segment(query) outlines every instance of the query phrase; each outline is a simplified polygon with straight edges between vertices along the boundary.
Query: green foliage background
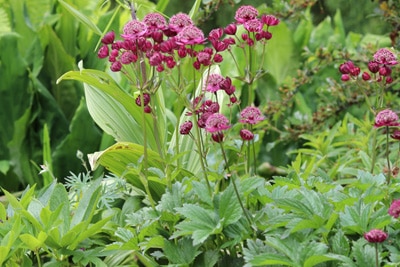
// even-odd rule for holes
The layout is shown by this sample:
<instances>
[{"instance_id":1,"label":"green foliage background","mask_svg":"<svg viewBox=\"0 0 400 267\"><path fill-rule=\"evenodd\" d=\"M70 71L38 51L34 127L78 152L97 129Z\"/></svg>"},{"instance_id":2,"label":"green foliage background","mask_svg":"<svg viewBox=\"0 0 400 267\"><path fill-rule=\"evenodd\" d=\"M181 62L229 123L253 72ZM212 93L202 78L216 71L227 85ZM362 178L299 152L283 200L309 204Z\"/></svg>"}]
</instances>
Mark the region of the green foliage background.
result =
<instances>
[{"instance_id":1,"label":"green foliage background","mask_svg":"<svg viewBox=\"0 0 400 267\"><path fill-rule=\"evenodd\" d=\"M39 176L40 166L51 159L48 163L56 176L61 180L68 175L70 171L78 172L83 170L81 162L76 156L77 149L87 154L105 147L112 143L112 138L102 133L89 116L83 96L83 89L80 83L72 81L65 81L56 85L56 80L65 72L76 69L79 62L84 61L84 68L105 69L104 62L98 61L95 50L102 32L107 28L117 29L130 16L126 11L114 13L117 3L113 1L75 0L64 1L48 0L0 0L0 22L0 119L2 127L0 129L0 186L12 191L20 190L28 184L37 183L39 187L45 184L43 176ZM300 1L274 1L244 0L224 1L202 1L202 12L197 13L200 27L207 31L218 26L224 26L229 23L238 5L249 4L256 6L265 5L266 11L273 12L287 18L287 32L281 32L282 36L287 35L298 22L304 19ZM378 3L367 0L358 1L316 1L311 10L315 26L327 16L333 16L339 7L344 18L344 30L348 32L387 34L390 28L378 17L372 15L377 12ZM165 4L165 14L170 16L178 12L188 12L195 1L144 1L136 1L140 12L146 13L146 9L161 2ZM89 18L94 24L90 29L70 13L69 5ZM294 62L298 62L301 49L294 49L289 56ZM284 159L279 159L280 155L276 155L274 164L285 163ZM265 85L277 88L280 83L276 81ZM47 133L49 137L49 145L45 141ZM272 64L279 59L270 58ZM264 99L267 95L259 95L260 99ZM43 131L46 124L49 133ZM349 5L363 8L349 8ZM51 146L46 151L45 146Z\"/></svg>"}]
</instances>

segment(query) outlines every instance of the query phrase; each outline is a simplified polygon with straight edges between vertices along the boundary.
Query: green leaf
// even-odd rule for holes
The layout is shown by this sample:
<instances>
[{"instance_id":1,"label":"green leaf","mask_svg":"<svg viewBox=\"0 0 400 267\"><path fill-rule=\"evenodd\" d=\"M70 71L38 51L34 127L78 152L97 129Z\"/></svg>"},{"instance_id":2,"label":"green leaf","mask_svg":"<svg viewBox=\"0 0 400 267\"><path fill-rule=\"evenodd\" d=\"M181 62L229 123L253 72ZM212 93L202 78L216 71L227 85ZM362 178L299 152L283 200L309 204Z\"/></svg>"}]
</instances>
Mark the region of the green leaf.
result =
<instances>
[{"instance_id":1,"label":"green leaf","mask_svg":"<svg viewBox=\"0 0 400 267\"><path fill-rule=\"evenodd\" d=\"M331 239L330 241L333 253L342 255L346 256L349 255L350 251L350 247L349 242L347 238L344 234L343 231L339 230Z\"/></svg>"},{"instance_id":2,"label":"green leaf","mask_svg":"<svg viewBox=\"0 0 400 267\"><path fill-rule=\"evenodd\" d=\"M71 228L84 221L87 226L89 224L96 210L98 202L100 197L101 191L101 179L98 179L92 182L87 190L83 192L83 196L80 200L78 206L74 212L71 222Z\"/></svg>"},{"instance_id":3,"label":"green leaf","mask_svg":"<svg viewBox=\"0 0 400 267\"><path fill-rule=\"evenodd\" d=\"M5 34L9 33L13 30L11 30L11 26L9 18L7 14L7 13L4 8L0 8L0 39L3 34Z\"/></svg>"},{"instance_id":4,"label":"green leaf","mask_svg":"<svg viewBox=\"0 0 400 267\"><path fill-rule=\"evenodd\" d=\"M198 255L202 252L198 250L198 246L194 246L189 238L184 238L179 240L176 244L175 241L164 240L164 248L163 250L165 255L168 259L170 263L188 265L192 263L196 257Z\"/></svg>"},{"instance_id":5,"label":"green leaf","mask_svg":"<svg viewBox=\"0 0 400 267\"><path fill-rule=\"evenodd\" d=\"M76 231L77 235L72 239L73 241L72 243L68 245L68 248L72 250L77 248L80 243L84 240L94 235L99 232L101 232L103 227L112 217L108 217L99 221L94 224L87 225L84 222L85 228L82 228L82 231ZM74 229L71 229L71 232L75 232Z\"/></svg>"},{"instance_id":6,"label":"green leaf","mask_svg":"<svg viewBox=\"0 0 400 267\"><path fill-rule=\"evenodd\" d=\"M58 0L61 5L67 10L79 21L89 28L95 33L100 36L101 36L102 32L101 31L90 19L80 12L75 8L62 0Z\"/></svg>"},{"instance_id":7,"label":"green leaf","mask_svg":"<svg viewBox=\"0 0 400 267\"><path fill-rule=\"evenodd\" d=\"M334 35L334 30L333 32L332 26L331 17L327 16L322 22L315 27L311 34L309 45L311 51L317 51L315 50L321 47L327 47L329 42L330 37Z\"/></svg>"},{"instance_id":8,"label":"green leaf","mask_svg":"<svg viewBox=\"0 0 400 267\"><path fill-rule=\"evenodd\" d=\"M7 213L5 208L3 204L3 203L0 202L0 220L4 222L5 221L7 217Z\"/></svg>"},{"instance_id":9,"label":"green leaf","mask_svg":"<svg viewBox=\"0 0 400 267\"><path fill-rule=\"evenodd\" d=\"M21 234L19 237L22 241L29 249L33 251L37 251L42 247L44 242L47 238L47 234L45 232L41 231L40 231L37 237L34 236L29 234Z\"/></svg>"},{"instance_id":10,"label":"green leaf","mask_svg":"<svg viewBox=\"0 0 400 267\"><path fill-rule=\"evenodd\" d=\"M47 124L44 125L43 134L43 162L48 170L47 172L42 173L43 179L44 177L43 186L46 186L50 184L53 180L52 174L53 172L53 168L51 151L50 140L49 131L47 125Z\"/></svg>"},{"instance_id":11,"label":"green leaf","mask_svg":"<svg viewBox=\"0 0 400 267\"><path fill-rule=\"evenodd\" d=\"M250 262L252 267L253 266L258 266L275 265L294 266L296 266L292 261L282 256L274 254L266 253L262 253L264 254L256 255Z\"/></svg>"},{"instance_id":12,"label":"green leaf","mask_svg":"<svg viewBox=\"0 0 400 267\"><path fill-rule=\"evenodd\" d=\"M177 231L173 234L171 238L187 235L192 235L193 245L197 245L202 243L211 235L220 232L222 227L220 223L217 219L214 211L205 209L199 206L192 204L184 204L183 207L177 208L175 209L183 215L188 219L176 225Z\"/></svg>"},{"instance_id":13,"label":"green leaf","mask_svg":"<svg viewBox=\"0 0 400 267\"><path fill-rule=\"evenodd\" d=\"M143 113L140 107L134 104L135 102L134 98L121 89L110 76L103 72L95 70L82 69L81 71L71 71L61 76L57 82L64 80L76 80L84 83L85 87L85 92L88 109L93 119L105 132L114 137L117 141L130 142L140 144L144 144L144 132L146 132L147 143L150 148L156 151L158 147L154 130L152 117L148 113L143 117ZM146 129L144 130L142 126L144 117L144 122Z\"/></svg>"},{"instance_id":14,"label":"green leaf","mask_svg":"<svg viewBox=\"0 0 400 267\"><path fill-rule=\"evenodd\" d=\"M346 206L344 211L340 213L340 221L343 228L359 234L362 234L368 231L368 224L370 216L372 213L373 209L372 203L366 204L362 201L358 201L352 206Z\"/></svg>"},{"instance_id":15,"label":"green leaf","mask_svg":"<svg viewBox=\"0 0 400 267\"><path fill-rule=\"evenodd\" d=\"M189 17L193 19L195 15L196 14L197 14L202 1L203 0L196 0L191 9L189 13Z\"/></svg>"},{"instance_id":16,"label":"green leaf","mask_svg":"<svg viewBox=\"0 0 400 267\"><path fill-rule=\"evenodd\" d=\"M82 161L77 157L71 157L77 154L78 149L85 155L97 150L98 150L100 146L101 132L91 117L87 108L84 97L82 97L73 117L70 124L68 133L63 140L60 140L58 146L54 149L52 157L54 158L53 163L54 173L61 173L65 177L72 170L76 170L78 166L82 165ZM83 165L81 171L85 171ZM83 128L82 125L86 125Z\"/></svg>"},{"instance_id":17,"label":"green leaf","mask_svg":"<svg viewBox=\"0 0 400 267\"><path fill-rule=\"evenodd\" d=\"M268 47L273 48L273 51L267 52L266 57L266 61L265 65L268 66L268 71L275 79L278 86L281 85L287 76L293 74L297 68L299 62L296 54L294 54L294 43L292 38L292 34L286 24L281 22L277 28L271 29L273 35L272 39L268 41Z\"/></svg>"},{"instance_id":18,"label":"green leaf","mask_svg":"<svg viewBox=\"0 0 400 267\"><path fill-rule=\"evenodd\" d=\"M168 0L159 0L157 3L156 10L162 13L163 12L164 12L170 1Z\"/></svg>"},{"instance_id":19,"label":"green leaf","mask_svg":"<svg viewBox=\"0 0 400 267\"><path fill-rule=\"evenodd\" d=\"M308 258L305 262L303 266L306 267L311 267L316 266L321 263L329 261L338 260L340 259L334 255L326 254L324 255L314 255Z\"/></svg>"},{"instance_id":20,"label":"green leaf","mask_svg":"<svg viewBox=\"0 0 400 267\"><path fill-rule=\"evenodd\" d=\"M356 262L356 266L366 266L371 267L375 266L375 250L374 246L367 244L366 240L360 239L357 241L353 241L352 246L352 254Z\"/></svg>"},{"instance_id":21,"label":"green leaf","mask_svg":"<svg viewBox=\"0 0 400 267\"><path fill-rule=\"evenodd\" d=\"M305 18L301 20L300 21L293 35L293 39L296 45L295 47L297 51L297 52L301 52L308 43L313 27L312 19L310 11L310 7L308 7L305 13Z\"/></svg>"},{"instance_id":22,"label":"green leaf","mask_svg":"<svg viewBox=\"0 0 400 267\"><path fill-rule=\"evenodd\" d=\"M339 43L339 44L343 46L345 45L345 41L346 35L345 29L342 18L340 9L337 9L333 19L334 23L334 27L335 37Z\"/></svg>"},{"instance_id":23,"label":"green leaf","mask_svg":"<svg viewBox=\"0 0 400 267\"><path fill-rule=\"evenodd\" d=\"M137 166L142 158L144 151L144 147L137 144L125 142L118 142L104 151L95 153L89 156L89 160L92 168L96 168L99 164L118 176L126 178L128 182L139 189L144 190L144 185L140 178L139 170ZM157 177L148 177L148 181L151 192L159 199L165 191L165 181ZM147 151L148 167L153 167L159 169L163 169L163 161L157 153L149 149Z\"/></svg>"},{"instance_id":24,"label":"green leaf","mask_svg":"<svg viewBox=\"0 0 400 267\"><path fill-rule=\"evenodd\" d=\"M3 264L5 261L9 256L10 248L5 246L0 246L0 265L3 266Z\"/></svg>"},{"instance_id":25,"label":"green leaf","mask_svg":"<svg viewBox=\"0 0 400 267\"><path fill-rule=\"evenodd\" d=\"M233 187L231 183L223 192L220 198L219 207L219 216L221 221L224 226L235 223L236 222L241 218L242 214L242 210L239 202L236 195Z\"/></svg>"}]
</instances>

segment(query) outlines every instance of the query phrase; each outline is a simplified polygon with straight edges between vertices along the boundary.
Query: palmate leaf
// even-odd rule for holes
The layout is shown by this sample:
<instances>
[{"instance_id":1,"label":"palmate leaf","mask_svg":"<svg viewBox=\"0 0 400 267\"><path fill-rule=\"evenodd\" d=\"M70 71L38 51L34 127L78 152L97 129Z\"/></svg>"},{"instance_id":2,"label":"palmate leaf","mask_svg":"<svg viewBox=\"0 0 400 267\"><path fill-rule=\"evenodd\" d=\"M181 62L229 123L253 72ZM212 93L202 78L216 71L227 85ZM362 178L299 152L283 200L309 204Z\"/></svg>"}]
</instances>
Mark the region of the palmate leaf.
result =
<instances>
[{"instance_id":1,"label":"palmate leaf","mask_svg":"<svg viewBox=\"0 0 400 267\"><path fill-rule=\"evenodd\" d=\"M173 238L181 236L191 235L193 240L193 245L197 245L203 243L210 235L218 233L222 231L222 226L217 218L216 214L213 210L209 210L193 204L184 204L183 207L177 208L175 209L183 215L188 219L176 225L176 229L179 229L170 237Z\"/></svg>"},{"instance_id":2,"label":"palmate leaf","mask_svg":"<svg viewBox=\"0 0 400 267\"><path fill-rule=\"evenodd\" d=\"M173 241L164 240L164 253L165 255L168 259L170 263L175 264L179 264L188 265L192 263L198 254L202 253L198 250L197 251L198 246L194 246L191 241L190 238L184 238L179 240L178 240L177 244Z\"/></svg>"}]
</instances>

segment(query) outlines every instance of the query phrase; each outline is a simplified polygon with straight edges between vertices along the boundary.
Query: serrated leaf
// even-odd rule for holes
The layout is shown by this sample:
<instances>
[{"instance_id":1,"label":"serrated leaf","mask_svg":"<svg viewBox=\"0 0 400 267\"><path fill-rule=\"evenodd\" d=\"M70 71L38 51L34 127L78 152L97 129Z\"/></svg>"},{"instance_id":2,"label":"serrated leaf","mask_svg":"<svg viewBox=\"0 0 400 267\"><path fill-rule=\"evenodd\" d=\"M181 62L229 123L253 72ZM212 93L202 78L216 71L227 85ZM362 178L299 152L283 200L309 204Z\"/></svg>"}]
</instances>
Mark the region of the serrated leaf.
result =
<instances>
[{"instance_id":1,"label":"serrated leaf","mask_svg":"<svg viewBox=\"0 0 400 267\"><path fill-rule=\"evenodd\" d=\"M339 230L331 239L330 241L333 253L342 255L346 256L349 255L350 251L350 247L349 242L347 238L344 234L343 231Z\"/></svg>"},{"instance_id":2,"label":"serrated leaf","mask_svg":"<svg viewBox=\"0 0 400 267\"><path fill-rule=\"evenodd\" d=\"M177 208L176 210L183 215L188 219L176 225L177 231L173 234L171 238L187 235L192 235L193 245L197 245L203 243L210 235L221 231L221 225L217 218L216 214L212 210L208 210L196 205L192 204L184 204L183 207Z\"/></svg>"},{"instance_id":3,"label":"serrated leaf","mask_svg":"<svg viewBox=\"0 0 400 267\"><path fill-rule=\"evenodd\" d=\"M172 241L164 240L164 248L163 250L165 255L168 259L170 263L175 264L179 264L188 265L192 263L196 257L198 255L202 252L198 250L197 251L198 246L193 245L191 240L188 238L184 238L177 241L176 245L174 241Z\"/></svg>"},{"instance_id":4,"label":"serrated leaf","mask_svg":"<svg viewBox=\"0 0 400 267\"><path fill-rule=\"evenodd\" d=\"M241 207L234 190L232 183L223 191L223 192L220 198L219 207L219 216L221 221L224 226L235 223L236 222L240 219L243 212L242 211Z\"/></svg>"}]
</instances>

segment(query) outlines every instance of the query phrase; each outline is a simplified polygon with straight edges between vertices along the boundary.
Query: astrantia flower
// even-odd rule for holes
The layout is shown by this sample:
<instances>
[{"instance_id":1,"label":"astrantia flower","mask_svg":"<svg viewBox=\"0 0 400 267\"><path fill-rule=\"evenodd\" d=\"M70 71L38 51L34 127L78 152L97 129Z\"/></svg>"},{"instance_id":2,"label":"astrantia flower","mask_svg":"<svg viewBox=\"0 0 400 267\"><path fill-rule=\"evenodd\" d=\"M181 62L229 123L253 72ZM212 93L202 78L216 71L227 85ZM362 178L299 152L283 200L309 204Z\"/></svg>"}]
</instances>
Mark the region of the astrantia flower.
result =
<instances>
[{"instance_id":1,"label":"astrantia flower","mask_svg":"<svg viewBox=\"0 0 400 267\"><path fill-rule=\"evenodd\" d=\"M384 48L381 48L373 55L374 61L378 62L380 64L391 65L395 65L398 63L395 54L388 49Z\"/></svg>"},{"instance_id":2,"label":"astrantia flower","mask_svg":"<svg viewBox=\"0 0 400 267\"><path fill-rule=\"evenodd\" d=\"M398 140L400 140L400 130L399 129L395 129L391 135L392 138Z\"/></svg>"},{"instance_id":3,"label":"astrantia flower","mask_svg":"<svg viewBox=\"0 0 400 267\"><path fill-rule=\"evenodd\" d=\"M360 72L360 68L354 65L355 64L351 61L347 61L339 66L339 71L343 74L350 74L352 76L358 76L358 75Z\"/></svg>"},{"instance_id":4,"label":"astrantia flower","mask_svg":"<svg viewBox=\"0 0 400 267\"><path fill-rule=\"evenodd\" d=\"M185 121L180 127L180 134L184 135L188 135L190 132L192 128L193 124L191 121Z\"/></svg>"},{"instance_id":5,"label":"astrantia flower","mask_svg":"<svg viewBox=\"0 0 400 267\"><path fill-rule=\"evenodd\" d=\"M253 20L246 21L243 25L246 30L250 32L260 32L263 26L260 20L256 19L251 19Z\"/></svg>"},{"instance_id":6,"label":"astrantia flower","mask_svg":"<svg viewBox=\"0 0 400 267\"><path fill-rule=\"evenodd\" d=\"M122 67L122 66L121 62L117 61L116 61L112 63L110 67L111 71L116 72L120 71Z\"/></svg>"},{"instance_id":7,"label":"astrantia flower","mask_svg":"<svg viewBox=\"0 0 400 267\"><path fill-rule=\"evenodd\" d=\"M157 13L149 13L144 17L142 21L146 24L146 26L153 30L157 29L160 30L164 30L167 26L166 20L165 19L161 14Z\"/></svg>"},{"instance_id":8,"label":"astrantia flower","mask_svg":"<svg viewBox=\"0 0 400 267\"><path fill-rule=\"evenodd\" d=\"M398 126L400 125L398 121L399 119L397 114L391 110L390 109L386 109L381 111L376 115L375 122L374 126L377 128L387 126Z\"/></svg>"},{"instance_id":9,"label":"astrantia flower","mask_svg":"<svg viewBox=\"0 0 400 267\"><path fill-rule=\"evenodd\" d=\"M381 243L385 241L387 239L388 235L388 234L381 230L377 229L374 229L366 233L364 233L364 237L368 242L373 243Z\"/></svg>"},{"instance_id":10,"label":"astrantia flower","mask_svg":"<svg viewBox=\"0 0 400 267\"><path fill-rule=\"evenodd\" d=\"M279 24L280 20L274 16L272 15L262 15L261 20L261 22L268 26L274 26Z\"/></svg>"},{"instance_id":11,"label":"astrantia flower","mask_svg":"<svg viewBox=\"0 0 400 267\"><path fill-rule=\"evenodd\" d=\"M201 44L205 42L204 33L198 27L194 26L191 25L184 28L177 34L176 39L176 43L182 45L190 45Z\"/></svg>"},{"instance_id":12,"label":"astrantia flower","mask_svg":"<svg viewBox=\"0 0 400 267\"><path fill-rule=\"evenodd\" d=\"M250 107L247 107L241 111L240 116L239 122L244 123L252 124L256 124L259 122L264 120L264 117L259 109L256 107L248 106Z\"/></svg>"},{"instance_id":13,"label":"astrantia flower","mask_svg":"<svg viewBox=\"0 0 400 267\"><path fill-rule=\"evenodd\" d=\"M253 140L254 138L254 134L249 130L245 129L241 129L240 131L240 135L243 140L248 141Z\"/></svg>"},{"instance_id":14,"label":"astrantia flower","mask_svg":"<svg viewBox=\"0 0 400 267\"><path fill-rule=\"evenodd\" d=\"M211 74L207 80L206 91L213 93L217 92L221 87L222 81L223 83L225 79L219 74Z\"/></svg>"},{"instance_id":15,"label":"astrantia flower","mask_svg":"<svg viewBox=\"0 0 400 267\"><path fill-rule=\"evenodd\" d=\"M144 106L147 106L150 102L150 95L147 93L143 93ZM142 96L138 95L135 100L135 102L137 106L141 106L141 97Z\"/></svg>"},{"instance_id":16,"label":"astrantia flower","mask_svg":"<svg viewBox=\"0 0 400 267\"><path fill-rule=\"evenodd\" d=\"M102 39L101 40L102 43L106 45L111 44L114 42L115 37L115 33L112 31L107 33L106 33Z\"/></svg>"},{"instance_id":17,"label":"astrantia flower","mask_svg":"<svg viewBox=\"0 0 400 267\"><path fill-rule=\"evenodd\" d=\"M389 212L388 210L389 215L393 216L394 218L398 218L400 215L400 199L396 200L393 200L389 208Z\"/></svg>"},{"instance_id":18,"label":"astrantia flower","mask_svg":"<svg viewBox=\"0 0 400 267\"><path fill-rule=\"evenodd\" d=\"M217 133L213 133L211 136L211 137L214 142L221 143L223 141L224 135L222 132L215 132Z\"/></svg>"},{"instance_id":19,"label":"astrantia flower","mask_svg":"<svg viewBox=\"0 0 400 267\"><path fill-rule=\"evenodd\" d=\"M168 25L171 30L177 32L177 33L187 26L194 25L193 21L192 20L187 14L183 13L179 13L172 16L169 21L169 25Z\"/></svg>"},{"instance_id":20,"label":"astrantia flower","mask_svg":"<svg viewBox=\"0 0 400 267\"><path fill-rule=\"evenodd\" d=\"M235 14L235 17L234 17L237 22L237 23L242 24L246 22L247 21L254 19L258 16L258 10L252 6L246 5L239 7Z\"/></svg>"},{"instance_id":21,"label":"astrantia flower","mask_svg":"<svg viewBox=\"0 0 400 267\"><path fill-rule=\"evenodd\" d=\"M104 58L108 57L109 53L109 49L107 45L103 45L99 50L98 53L98 57L100 58Z\"/></svg>"},{"instance_id":22,"label":"astrantia flower","mask_svg":"<svg viewBox=\"0 0 400 267\"><path fill-rule=\"evenodd\" d=\"M213 113L215 114L211 114L207 119L205 123L205 130L210 133L220 132L221 131L226 130L230 128L230 124L228 119L223 115L218 113Z\"/></svg>"},{"instance_id":23,"label":"astrantia flower","mask_svg":"<svg viewBox=\"0 0 400 267\"><path fill-rule=\"evenodd\" d=\"M146 33L147 29L147 27L144 23L137 20L130 20L123 28L123 34L121 34L121 37L127 40L134 40L142 36Z\"/></svg>"}]
</instances>

